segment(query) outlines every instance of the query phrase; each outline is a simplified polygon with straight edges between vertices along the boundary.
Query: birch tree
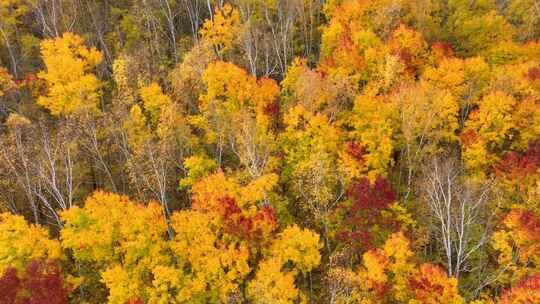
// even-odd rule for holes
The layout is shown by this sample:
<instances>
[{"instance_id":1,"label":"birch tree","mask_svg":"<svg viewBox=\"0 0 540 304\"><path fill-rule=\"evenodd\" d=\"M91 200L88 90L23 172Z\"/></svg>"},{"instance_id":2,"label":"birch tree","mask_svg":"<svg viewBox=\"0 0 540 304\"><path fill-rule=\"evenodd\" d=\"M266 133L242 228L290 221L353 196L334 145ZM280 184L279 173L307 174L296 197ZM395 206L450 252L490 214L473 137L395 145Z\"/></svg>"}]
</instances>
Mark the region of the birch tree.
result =
<instances>
[{"instance_id":1,"label":"birch tree","mask_svg":"<svg viewBox=\"0 0 540 304\"><path fill-rule=\"evenodd\" d=\"M425 180L421 187L423 191L423 196L429 208L429 215L442 250L448 275L458 279L466 273L474 270L475 265L474 255L485 246L489 239L491 231L491 214L486 207L490 199L492 183L488 181L482 184L474 184L467 180L459 162L453 159L442 160L436 158L426 168L424 175Z\"/></svg>"}]
</instances>

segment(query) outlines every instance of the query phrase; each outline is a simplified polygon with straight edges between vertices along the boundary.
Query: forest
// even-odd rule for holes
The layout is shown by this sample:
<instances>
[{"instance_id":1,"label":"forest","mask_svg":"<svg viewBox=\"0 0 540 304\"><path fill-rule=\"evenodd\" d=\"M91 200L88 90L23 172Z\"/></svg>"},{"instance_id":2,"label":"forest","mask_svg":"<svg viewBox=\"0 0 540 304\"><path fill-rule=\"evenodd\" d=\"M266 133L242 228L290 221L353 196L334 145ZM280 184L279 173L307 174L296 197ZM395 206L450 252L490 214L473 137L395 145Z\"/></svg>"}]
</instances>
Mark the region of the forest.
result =
<instances>
[{"instance_id":1,"label":"forest","mask_svg":"<svg viewBox=\"0 0 540 304\"><path fill-rule=\"evenodd\" d=\"M170 304L179 303L278 304L540 304L540 2L536 0L0 0L0 304Z\"/></svg>"}]
</instances>

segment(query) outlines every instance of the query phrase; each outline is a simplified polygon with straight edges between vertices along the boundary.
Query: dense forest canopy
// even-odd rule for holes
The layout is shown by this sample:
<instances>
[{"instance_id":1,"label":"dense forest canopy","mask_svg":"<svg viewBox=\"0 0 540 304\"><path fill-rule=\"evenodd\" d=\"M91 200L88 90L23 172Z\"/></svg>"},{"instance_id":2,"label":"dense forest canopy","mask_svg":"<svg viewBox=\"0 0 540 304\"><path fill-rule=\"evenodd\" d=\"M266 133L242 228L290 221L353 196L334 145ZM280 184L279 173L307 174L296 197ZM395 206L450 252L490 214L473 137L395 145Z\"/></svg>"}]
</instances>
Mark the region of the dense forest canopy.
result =
<instances>
[{"instance_id":1,"label":"dense forest canopy","mask_svg":"<svg viewBox=\"0 0 540 304\"><path fill-rule=\"evenodd\" d=\"M117 304L168 303L495 304L540 304L540 2L533 0L0 0L0 304L112 303Z\"/></svg>"}]
</instances>

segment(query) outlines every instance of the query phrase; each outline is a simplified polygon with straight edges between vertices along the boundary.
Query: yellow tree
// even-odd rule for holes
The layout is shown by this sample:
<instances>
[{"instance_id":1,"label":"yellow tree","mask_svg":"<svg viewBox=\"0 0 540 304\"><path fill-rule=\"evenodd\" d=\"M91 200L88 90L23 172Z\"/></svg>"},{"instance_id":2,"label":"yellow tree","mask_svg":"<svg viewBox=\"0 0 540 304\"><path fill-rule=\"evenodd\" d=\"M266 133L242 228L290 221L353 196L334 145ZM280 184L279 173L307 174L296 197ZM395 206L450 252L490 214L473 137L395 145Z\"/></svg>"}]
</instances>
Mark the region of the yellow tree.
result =
<instances>
[{"instance_id":1,"label":"yellow tree","mask_svg":"<svg viewBox=\"0 0 540 304\"><path fill-rule=\"evenodd\" d=\"M489 84L491 75L491 69L482 57L475 57L463 59L451 56L446 56L439 59L435 59L434 66L427 66L421 76L422 80L427 82L437 88L448 91L458 100L460 108L460 113L459 120L461 125L463 125L472 107L476 105L489 88ZM433 46L432 56L436 57L437 51Z\"/></svg>"},{"instance_id":2,"label":"yellow tree","mask_svg":"<svg viewBox=\"0 0 540 304\"><path fill-rule=\"evenodd\" d=\"M98 282L92 280L99 280L105 284L109 292L108 303L125 303L130 300L139 298L146 299L149 295L148 287L152 286L150 274L157 266L170 264L170 256L166 255L167 245L165 238L167 227L159 204L151 203L146 206L135 203L124 196L101 192L96 192L85 200L84 207L74 207L60 214L65 225L60 234L63 248L72 250L74 259L82 264L81 271L84 286L89 288Z\"/></svg>"},{"instance_id":3,"label":"yellow tree","mask_svg":"<svg viewBox=\"0 0 540 304\"><path fill-rule=\"evenodd\" d=\"M465 302L459 294L457 287L457 279L448 277L440 267L429 264L417 264L414 260L414 254L410 247L410 241L400 232L390 236L382 248L368 251L363 256L363 263L358 272L360 285L356 292L357 299L363 303L392 303L425 304L447 303L456 304L464 304Z\"/></svg>"},{"instance_id":4,"label":"yellow tree","mask_svg":"<svg viewBox=\"0 0 540 304\"><path fill-rule=\"evenodd\" d=\"M428 19L422 13L429 15L431 11L435 11L433 3L422 3L420 8L418 4L401 2L381 1L346 0L344 1L328 1L325 5L325 13L329 19L328 24L322 27L321 46L321 59L318 67L327 73L332 78L348 78L352 86L357 89L363 87L365 83L375 79L383 80L388 86L390 78L408 77L417 73L423 60L427 54L426 50L427 46L421 33L402 25L418 21ZM427 28L426 33L433 30Z\"/></svg>"},{"instance_id":5,"label":"yellow tree","mask_svg":"<svg viewBox=\"0 0 540 304\"><path fill-rule=\"evenodd\" d=\"M505 14L508 19L516 28L516 35L524 40L533 40L538 38L540 34L540 14L531 12L537 9L536 2L529 0L514 0L510 1Z\"/></svg>"},{"instance_id":6,"label":"yellow tree","mask_svg":"<svg viewBox=\"0 0 540 304\"><path fill-rule=\"evenodd\" d=\"M507 147L517 150L525 150L531 140L536 139L540 134L540 129L536 123L540 120L540 107L528 97L520 101L513 96L501 91L494 91L484 97L479 103L479 108L471 113L462 134L463 146L463 157L467 166L480 175L484 169L496 162Z\"/></svg>"},{"instance_id":7,"label":"yellow tree","mask_svg":"<svg viewBox=\"0 0 540 304\"><path fill-rule=\"evenodd\" d=\"M224 53L232 46L234 41L238 39L239 35L241 35L240 30L240 13L227 2L221 9L217 9L212 19L209 19L205 21L200 31L202 38L212 44L218 56L222 58Z\"/></svg>"},{"instance_id":8,"label":"yellow tree","mask_svg":"<svg viewBox=\"0 0 540 304\"><path fill-rule=\"evenodd\" d=\"M449 3L448 8L449 15L445 30L455 44L458 54L468 57L478 54L487 54L491 49L511 40L514 34L514 29L503 16L498 14L498 10L496 1L479 1L472 4L463 0L457 0Z\"/></svg>"},{"instance_id":9,"label":"yellow tree","mask_svg":"<svg viewBox=\"0 0 540 304\"><path fill-rule=\"evenodd\" d=\"M152 83L147 86L145 86L139 89L139 94L142 100L145 110L149 113L150 117L150 122L154 127L157 123L161 114L166 108L171 106L172 102L170 98L162 92L161 87L156 83Z\"/></svg>"},{"instance_id":10,"label":"yellow tree","mask_svg":"<svg viewBox=\"0 0 540 304\"><path fill-rule=\"evenodd\" d=\"M427 57L427 45L421 33L416 31L401 24L393 31L387 45L390 49L390 52L398 57L405 67L405 72L411 75L416 75L422 69Z\"/></svg>"},{"instance_id":11,"label":"yellow tree","mask_svg":"<svg viewBox=\"0 0 540 304\"><path fill-rule=\"evenodd\" d=\"M412 189L413 178L420 168L420 164L425 163L428 157L432 157L444 152L445 147L449 144L458 142L457 133L459 129L458 117L459 113L459 104L455 97L448 91L434 87L428 83L423 82L416 84L404 84L390 97L399 114L396 126L398 132L396 144L401 149L400 157L406 169L405 181L406 189L404 199L407 199Z\"/></svg>"},{"instance_id":12,"label":"yellow tree","mask_svg":"<svg viewBox=\"0 0 540 304\"><path fill-rule=\"evenodd\" d=\"M223 197L228 196L239 200L240 185L230 178L225 176L223 172L219 171L202 177L194 183L191 190L193 203L192 204L192 209L208 212L217 212L220 203L219 200Z\"/></svg>"},{"instance_id":13,"label":"yellow tree","mask_svg":"<svg viewBox=\"0 0 540 304\"><path fill-rule=\"evenodd\" d=\"M161 299L167 297L167 303L183 303L187 302L202 303L208 302L219 303L224 303L240 291L240 285L251 271L248 262L250 252L245 242L232 239L223 234L221 227L212 214L198 211L187 210L175 213L172 218L173 226L176 234L170 245L176 261L175 267L160 267L156 269L156 278L154 282L158 291L163 290L168 292L163 294Z\"/></svg>"},{"instance_id":14,"label":"yellow tree","mask_svg":"<svg viewBox=\"0 0 540 304\"><path fill-rule=\"evenodd\" d=\"M191 121L194 126L204 130L207 143L216 145L216 158L221 166L222 156L227 144L246 170L250 178L254 179L272 170L275 165L274 147L275 143L275 132L273 128L273 120L278 108L276 102L277 97L279 93L279 89L275 81L267 78L258 79L233 64L219 61L209 65L203 75L203 79L207 87L206 93L199 98L199 106L200 114L191 117Z\"/></svg>"},{"instance_id":15,"label":"yellow tree","mask_svg":"<svg viewBox=\"0 0 540 304\"><path fill-rule=\"evenodd\" d=\"M296 294L294 283L294 275L288 272L282 272L281 268L288 261L295 264L296 269L308 271L320 262L320 256L310 248L318 248L318 236L311 232L297 228L287 229L274 239L274 234L277 229L277 221L272 207L258 205L277 182L277 175L265 175L243 186L234 179L219 171L215 173L204 173L193 182L191 189L193 199L192 210L179 211L173 214L172 219L175 236L171 243L176 262L174 266L159 268L154 284L158 290L169 290L168 294L163 293L161 299L171 303L198 302L228 302L241 296L241 289L249 280L248 275L256 269L260 254L276 259L258 265L265 281L253 283L261 288L271 288L271 284L277 280L283 292Z\"/></svg>"},{"instance_id":16,"label":"yellow tree","mask_svg":"<svg viewBox=\"0 0 540 304\"><path fill-rule=\"evenodd\" d=\"M176 181L182 167L181 161L190 150L196 145L197 141L193 136L179 104L173 103L170 97L164 93L158 83L151 83L149 86L144 86L138 90L141 103L132 105L130 112L123 122L122 131L127 137L127 169L131 184L141 197L149 197L160 202L164 211L164 216L169 217L170 213L171 196L176 193Z\"/></svg>"},{"instance_id":17,"label":"yellow tree","mask_svg":"<svg viewBox=\"0 0 540 304\"><path fill-rule=\"evenodd\" d=\"M180 179L179 183L179 187L182 189L193 185L202 178L207 176L217 169L217 163L212 159L210 159L204 155L195 155L189 157L184 160L184 167L188 172L185 178Z\"/></svg>"},{"instance_id":18,"label":"yellow tree","mask_svg":"<svg viewBox=\"0 0 540 304\"><path fill-rule=\"evenodd\" d=\"M30 262L34 260L60 260L64 258L59 242L50 238L49 233L46 229L32 224L28 224L22 216L14 215L7 213L2 213L0 216L0 277L7 268L13 267L22 272Z\"/></svg>"},{"instance_id":19,"label":"yellow tree","mask_svg":"<svg viewBox=\"0 0 540 304\"><path fill-rule=\"evenodd\" d=\"M210 43L206 41L201 41L193 46L189 52L185 54L182 63L177 65L172 71L169 76L172 89L172 98L175 102L184 106L187 113L193 113L197 111L198 107L198 100L199 96L204 94L205 88L205 84L203 80L203 75L209 64L217 60L217 57Z\"/></svg>"},{"instance_id":20,"label":"yellow tree","mask_svg":"<svg viewBox=\"0 0 540 304\"><path fill-rule=\"evenodd\" d=\"M146 206L132 202L127 197L109 193L97 192L88 197L83 207L74 207L61 214L66 226L61 231L62 247L72 250L74 259L79 262L84 288L97 295L100 281L108 288L108 303L126 303L132 301L144 301L150 303L204 303L208 302L223 303L241 295L240 291L251 272L251 263L257 263L256 256L271 245L274 233L278 226L272 210L266 207L259 209L235 197L256 200L253 193L261 193L265 185L250 185L243 188L229 181L232 188L238 189L238 193L230 193L233 197L223 196L215 201L215 207L208 209L200 207L203 203L194 204L195 210L176 211L171 217L171 225L174 230L174 238L167 239L167 224L162 215L162 210L158 204L150 203ZM318 241L318 236L308 232L298 231L306 244L289 241L294 235L294 231L278 238L283 245L272 250L286 255L281 260L294 262L301 271L308 271L321 260L309 248L310 244ZM207 177L193 185L197 198L209 197L204 191L221 190L207 188L212 182Z\"/></svg>"},{"instance_id":21,"label":"yellow tree","mask_svg":"<svg viewBox=\"0 0 540 304\"><path fill-rule=\"evenodd\" d=\"M327 25L323 27L321 39L321 69L329 74L333 78L349 78L351 84L356 90L361 85L361 81L368 80L373 71L373 63L377 61L376 51L382 46L381 39L373 32L371 27L364 22L366 19L362 18L368 11L371 1L348 0L346 1L334 1L328 2L325 6L325 13L328 17L329 21Z\"/></svg>"},{"instance_id":22,"label":"yellow tree","mask_svg":"<svg viewBox=\"0 0 540 304\"><path fill-rule=\"evenodd\" d=\"M329 216L338 204L345 193L346 174L347 166L338 166L340 153L343 145L341 138L342 132L330 122L326 115L319 113L313 113L307 110L300 104L290 109L285 115L284 120L286 127L280 138L281 147L284 154L282 176L282 181L290 185L291 190L288 194L293 202L297 204L290 206L306 213L310 220L314 220L323 232L328 252L330 250L329 233Z\"/></svg>"},{"instance_id":23,"label":"yellow tree","mask_svg":"<svg viewBox=\"0 0 540 304\"><path fill-rule=\"evenodd\" d=\"M16 78L18 75L18 65L15 50L16 50L15 46L11 40L13 34L17 32L17 27L21 22L20 18L24 16L29 11L28 4L22 0L5 0L0 3L0 37L7 49L11 64L11 69Z\"/></svg>"},{"instance_id":24,"label":"yellow tree","mask_svg":"<svg viewBox=\"0 0 540 304\"><path fill-rule=\"evenodd\" d=\"M46 108L55 116L62 115L67 115L83 110L98 111L99 107L100 89L101 83L91 71L102 61L102 54L94 48L87 48L84 44L84 40L80 37L71 33L65 33L62 37L44 40L41 44L41 52L42 58L45 64L46 70L39 73L38 77L42 79L46 82L48 89L46 95L39 97L37 103Z\"/></svg>"},{"instance_id":25,"label":"yellow tree","mask_svg":"<svg viewBox=\"0 0 540 304\"><path fill-rule=\"evenodd\" d=\"M5 68L1 67L0 68L0 98L4 96L17 87L13 80L13 78Z\"/></svg>"},{"instance_id":26,"label":"yellow tree","mask_svg":"<svg viewBox=\"0 0 540 304\"><path fill-rule=\"evenodd\" d=\"M270 248L266 258L259 265L255 278L248 284L247 295L254 303L262 304L271 303L290 303L306 297L296 287L294 283L296 275L306 274L319 265L321 260L320 251L322 245L317 234L307 229L302 229L294 225L287 228L277 236Z\"/></svg>"},{"instance_id":27,"label":"yellow tree","mask_svg":"<svg viewBox=\"0 0 540 304\"><path fill-rule=\"evenodd\" d=\"M242 299L242 286L247 286L247 296L256 303L287 303L298 298L301 293L294 284L296 276L310 271L320 263L320 244L318 235L308 230L301 229L295 226L287 228L274 239L272 234L264 233L268 245L259 251L251 246L252 239L236 232L240 230L231 230L229 221L215 213L203 210L186 210L175 213L172 218L173 224L176 234L174 239L170 242L175 261L174 265L155 267L153 287L149 302L158 301L170 303L183 303L187 302L202 303L210 302L221 303ZM231 199L221 201L220 209L230 208ZM257 257L260 253L264 254L264 259L257 267L251 264L259 262ZM254 279L250 279L248 275L256 268L257 272ZM256 216L252 225L257 226L257 221L266 221ZM233 217L237 214L229 211L228 216ZM246 216L242 222L251 221Z\"/></svg>"},{"instance_id":28,"label":"yellow tree","mask_svg":"<svg viewBox=\"0 0 540 304\"><path fill-rule=\"evenodd\" d=\"M374 96L371 94L362 94L357 97L354 102L354 106L351 112L344 122L344 124L351 127L349 135L351 141L361 145L365 152L362 158L364 165L361 174L366 174L373 181L378 176L385 176L388 170L393 163L392 154L396 146L395 140L397 111L397 106L384 96Z\"/></svg>"},{"instance_id":29,"label":"yellow tree","mask_svg":"<svg viewBox=\"0 0 540 304\"><path fill-rule=\"evenodd\" d=\"M292 303L298 300L300 296L300 292L295 285L295 274L291 272L285 273L281 271L282 263L279 259L268 259L259 264L255 279L248 284L247 297L253 301L253 303L262 304L276 303L281 304Z\"/></svg>"},{"instance_id":30,"label":"yellow tree","mask_svg":"<svg viewBox=\"0 0 540 304\"><path fill-rule=\"evenodd\" d=\"M296 58L288 68L285 79L281 82L283 111L286 112L296 105L301 105L308 111L314 113L323 113L327 115L329 119L334 120L338 113L346 108L348 99L349 101L355 93L347 80L325 77L323 73L317 69L310 69L307 63L307 60Z\"/></svg>"},{"instance_id":31,"label":"yellow tree","mask_svg":"<svg viewBox=\"0 0 540 304\"><path fill-rule=\"evenodd\" d=\"M236 234L242 238L249 238L258 234L257 239L266 242L270 238L271 234L277 227L277 223L274 217L274 207L266 203L267 195L272 192L278 181L278 176L274 174L270 174L264 175L244 185L234 178L226 176L221 170L203 177L193 184L191 190L193 202L192 203L192 209L205 213L210 213L217 222L230 234Z\"/></svg>"},{"instance_id":32,"label":"yellow tree","mask_svg":"<svg viewBox=\"0 0 540 304\"><path fill-rule=\"evenodd\" d=\"M540 237L540 232L538 228L540 224L540 218L530 211L519 209L514 209L507 214L503 219L501 229L494 233L492 237L492 245L498 254L498 262L503 272L501 273L499 283L513 283L524 277L538 272L538 266L540 262L540 247L539 243Z\"/></svg>"}]
</instances>

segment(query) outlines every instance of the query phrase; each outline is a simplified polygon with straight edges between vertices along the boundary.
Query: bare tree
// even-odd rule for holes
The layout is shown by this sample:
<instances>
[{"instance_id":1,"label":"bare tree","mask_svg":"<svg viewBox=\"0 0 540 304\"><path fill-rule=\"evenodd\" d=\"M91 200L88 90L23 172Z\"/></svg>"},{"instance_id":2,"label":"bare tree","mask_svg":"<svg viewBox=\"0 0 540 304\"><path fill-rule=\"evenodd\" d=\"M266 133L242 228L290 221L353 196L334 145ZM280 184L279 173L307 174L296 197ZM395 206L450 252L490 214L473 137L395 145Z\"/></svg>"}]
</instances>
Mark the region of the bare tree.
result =
<instances>
[{"instance_id":1,"label":"bare tree","mask_svg":"<svg viewBox=\"0 0 540 304\"><path fill-rule=\"evenodd\" d=\"M59 211L68 209L73 206L75 199L75 194L80 184L79 174L75 170L76 164L80 162L75 138L65 128L64 124L60 123L56 128L52 128L42 121L32 125L28 119L18 115L13 115L7 120L8 131L3 139L0 156L2 160L2 170L14 177L12 182L8 186L17 188L25 196L21 211L30 207L35 223L45 221L61 228L62 222L59 215Z\"/></svg>"},{"instance_id":2,"label":"bare tree","mask_svg":"<svg viewBox=\"0 0 540 304\"><path fill-rule=\"evenodd\" d=\"M285 74L288 65L293 56L293 38L295 21L297 17L297 10L294 1L279 1L274 12L271 12L267 5L265 8L264 13L268 28L270 29L272 45L275 53L275 57L277 61L278 70L281 75Z\"/></svg>"},{"instance_id":3,"label":"bare tree","mask_svg":"<svg viewBox=\"0 0 540 304\"><path fill-rule=\"evenodd\" d=\"M190 22L192 37L194 41L198 41L198 32L199 28L202 23L201 8L201 2L197 0L183 0L187 13Z\"/></svg>"},{"instance_id":4,"label":"bare tree","mask_svg":"<svg viewBox=\"0 0 540 304\"><path fill-rule=\"evenodd\" d=\"M77 162L78 150L76 140L64 125L60 125L58 129L52 131L42 123L40 123L39 153L36 156L35 163L37 175L37 183L34 191L36 196L44 207L49 211L49 215L61 228L62 222L60 219L58 210L67 210L73 206L75 198L75 193L79 187L80 183L75 172L75 167Z\"/></svg>"},{"instance_id":5,"label":"bare tree","mask_svg":"<svg viewBox=\"0 0 540 304\"><path fill-rule=\"evenodd\" d=\"M175 9L176 1L162 0L158 0L157 3L159 7L160 12L165 18L169 41L170 42L173 61L175 64L178 62L177 47L176 34L177 36L175 21L178 15L178 11Z\"/></svg>"},{"instance_id":6,"label":"bare tree","mask_svg":"<svg viewBox=\"0 0 540 304\"><path fill-rule=\"evenodd\" d=\"M80 18L79 12L81 12L80 1L52 0L38 0L36 1L29 1L37 22L41 27L42 35L48 37L57 37L61 36L63 32L71 32Z\"/></svg>"},{"instance_id":7,"label":"bare tree","mask_svg":"<svg viewBox=\"0 0 540 304\"><path fill-rule=\"evenodd\" d=\"M111 130L108 130L106 117L97 117L90 113L86 112L69 120L69 127L78 139L78 143L82 151L86 152L88 159L95 164L95 166L105 174L105 178L109 183L111 190L115 192L118 191L112 171L112 167L107 160L107 154L111 154L114 146L112 132Z\"/></svg>"},{"instance_id":8,"label":"bare tree","mask_svg":"<svg viewBox=\"0 0 540 304\"><path fill-rule=\"evenodd\" d=\"M445 256L448 275L459 278L462 273L473 271L471 259L474 254L485 245L489 239L490 231L490 215L486 204L490 198L491 188L492 183L490 181L479 184L468 182L459 162L452 158L442 159L434 159L426 169L424 174L423 195L429 207L430 215L442 247Z\"/></svg>"},{"instance_id":9,"label":"bare tree","mask_svg":"<svg viewBox=\"0 0 540 304\"><path fill-rule=\"evenodd\" d=\"M101 5L101 3L96 1L83 1L87 3L86 4L86 11L89 17L92 29L95 34L96 39L100 47L104 54L107 65L112 65L113 57L110 46L107 44L107 40L106 36L108 31L108 27L109 23L107 21L108 16L107 5Z\"/></svg>"},{"instance_id":10,"label":"bare tree","mask_svg":"<svg viewBox=\"0 0 540 304\"><path fill-rule=\"evenodd\" d=\"M232 134L229 134L230 139L229 140L231 149L238 158L240 162L246 169L252 178L255 179L263 175L271 156L275 149L274 143L276 138L272 131L259 129L255 120L248 117L250 115L245 114L238 122L238 130Z\"/></svg>"},{"instance_id":11,"label":"bare tree","mask_svg":"<svg viewBox=\"0 0 540 304\"><path fill-rule=\"evenodd\" d=\"M5 186L11 189L14 188L23 193L25 199L29 205L32 213L34 222L39 224L40 220L38 205L34 194L35 182L35 171L32 165L32 156L35 152L33 142L31 122L20 116L10 116L6 122L7 130L2 139L0 146L0 156L2 168L6 175L10 176L9 182ZM13 202L10 209L17 211L17 205ZM10 192L5 190L2 192Z\"/></svg>"},{"instance_id":12,"label":"bare tree","mask_svg":"<svg viewBox=\"0 0 540 304\"><path fill-rule=\"evenodd\" d=\"M149 198L154 199L159 202L162 208L162 215L168 223L171 215L171 196L176 188L175 182L179 174L182 158L180 153L176 153L161 145L156 141L151 141L131 152L130 157L127 163L127 169L132 186L145 198ZM168 231L169 238L173 237L172 227L169 224ZM180 156L177 158L173 157L176 155Z\"/></svg>"},{"instance_id":13,"label":"bare tree","mask_svg":"<svg viewBox=\"0 0 540 304\"><path fill-rule=\"evenodd\" d=\"M8 35L5 30L1 23L0 24L0 34L8 51L9 56L11 64L11 71L16 78L18 78L18 69L17 67L18 65L13 45L10 42Z\"/></svg>"}]
</instances>

